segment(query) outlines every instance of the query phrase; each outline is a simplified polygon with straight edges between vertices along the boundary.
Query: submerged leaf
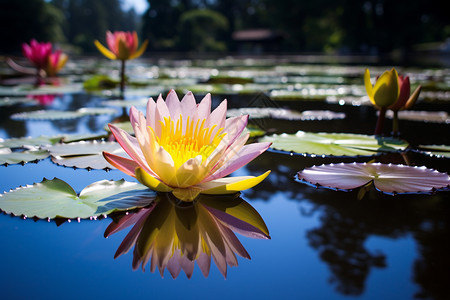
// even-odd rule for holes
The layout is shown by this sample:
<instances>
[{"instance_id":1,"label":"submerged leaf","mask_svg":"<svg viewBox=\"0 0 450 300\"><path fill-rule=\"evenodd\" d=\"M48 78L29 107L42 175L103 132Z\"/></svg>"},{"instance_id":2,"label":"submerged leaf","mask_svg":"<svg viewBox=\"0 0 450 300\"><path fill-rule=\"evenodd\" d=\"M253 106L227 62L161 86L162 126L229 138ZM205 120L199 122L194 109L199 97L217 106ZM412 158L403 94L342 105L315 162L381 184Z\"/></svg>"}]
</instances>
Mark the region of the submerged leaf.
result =
<instances>
[{"instance_id":1,"label":"submerged leaf","mask_svg":"<svg viewBox=\"0 0 450 300\"><path fill-rule=\"evenodd\" d=\"M356 134L328 133L315 133L299 131L295 134L284 134L278 135L276 134L262 138L260 142L273 142L271 148L284 151L293 152L301 154L318 155L351 156L371 156L377 154L377 152L393 152L403 150L409 145L406 142L398 139Z\"/></svg>"},{"instance_id":2,"label":"submerged leaf","mask_svg":"<svg viewBox=\"0 0 450 300\"><path fill-rule=\"evenodd\" d=\"M20 187L4 194L0 195L0 209L7 213L18 215L23 215L28 217L47 218L53 219L57 217L70 218L87 218L107 214L116 211L128 210L134 208L146 206L153 202L156 196L155 192L138 183L128 182L124 180L114 181L103 180L91 184L82 190L79 196L69 184L57 178L50 180L44 178L42 182L24 187Z\"/></svg>"},{"instance_id":3,"label":"submerged leaf","mask_svg":"<svg viewBox=\"0 0 450 300\"><path fill-rule=\"evenodd\" d=\"M307 168L297 174L298 178L315 185L321 185L325 187L348 190L363 186L372 181L377 189L386 193L412 193L431 192L436 189L444 188L450 186L450 177L448 174L439 172L425 167L413 167L402 165L374 163L343 163L323 165Z\"/></svg>"}]
</instances>

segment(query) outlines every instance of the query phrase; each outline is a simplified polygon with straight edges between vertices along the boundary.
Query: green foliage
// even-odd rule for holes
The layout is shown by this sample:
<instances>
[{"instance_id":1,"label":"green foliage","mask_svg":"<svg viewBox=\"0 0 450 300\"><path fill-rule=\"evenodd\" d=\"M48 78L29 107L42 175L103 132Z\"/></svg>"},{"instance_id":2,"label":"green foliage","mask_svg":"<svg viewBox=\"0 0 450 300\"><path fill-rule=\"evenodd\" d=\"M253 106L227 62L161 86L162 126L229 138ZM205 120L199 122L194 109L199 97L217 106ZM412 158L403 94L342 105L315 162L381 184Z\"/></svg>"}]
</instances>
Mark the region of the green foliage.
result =
<instances>
[{"instance_id":1,"label":"green foliage","mask_svg":"<svg viewBox=\"0 0 450 300\"><path fill-rule=\"evenodd\" d=\"M43 0L2 0L0 8L0 26L2 29L0 32L0 38L3 42L0 45L0 52L11 52L20 53L20 47L23 42L28 42L34 38L40 41L45 42L49 41L54 42L61 42L65 39L61 28L64 16L61 11Z\"/></svg>"},{"instance_id":2,"label":"green foliage","mask_svg":"<svg viewBox=\"0 0 450 300\"><path fill-rule=\"evenodd\" d=\"M129 182L123 180L113 181L102 180L91 184L85 188L78 195L69 184L57 178L50 180L44 178L43 182L18 188L0 196L0 209L7 213L11 213L18 216L22 215L30 217L45 218L53 219L58 217L67 218L87 218L107 214L116 211L127 210L139 207L143 207L153 202L156 193L142 185L137 183Z\"/></svg>"},{"instance_id":3,"label":"green foliage","mask_svg":"<svg viewBox=\"0 0 450 300\"><path fill-rule=\"evenodd\" d=\"M197 10L191 10L184 13L181 16L179 25L180 29L180 49L187 51L197 51L201 52L214 51L226 51L228 46L222 41L220 41L220 35L228 30L228 20L220 13L207 9L201 9Z\"/></svg>"}]
</instances>

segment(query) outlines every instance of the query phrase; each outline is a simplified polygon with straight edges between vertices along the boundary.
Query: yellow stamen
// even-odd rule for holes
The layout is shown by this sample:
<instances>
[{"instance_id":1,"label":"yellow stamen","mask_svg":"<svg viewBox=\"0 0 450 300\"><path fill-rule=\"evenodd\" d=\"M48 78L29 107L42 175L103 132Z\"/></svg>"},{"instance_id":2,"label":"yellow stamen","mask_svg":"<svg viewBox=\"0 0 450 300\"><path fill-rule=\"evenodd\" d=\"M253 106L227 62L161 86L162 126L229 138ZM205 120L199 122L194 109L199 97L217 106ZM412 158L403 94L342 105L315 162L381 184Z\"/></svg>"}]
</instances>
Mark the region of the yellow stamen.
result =
<instances>
[{"instance_id":1,"label":"yellow stamen","mask_svg":"<svg viewBox=\"0 0 450 300\"><path fill-rule=\"evenodd\" d=\"M160 120L161 128L161 136L157 136L155 135L157 143L167 151L171 156L175 164L175 168L178 168L189 159L201 156L203 161L210 156L212 152L216 149L226 133L222 133L223 129L222 127L213 134L217 126L216 124L209 128L205 126L206 119L198 120L195 122L188 117L186 123L186 129L183 134L183 121L181 115L176 123L169 117L164 117L164 122ZM153 132L154 133L153 129L150 127Z\"/></svg>"}]
</instances>

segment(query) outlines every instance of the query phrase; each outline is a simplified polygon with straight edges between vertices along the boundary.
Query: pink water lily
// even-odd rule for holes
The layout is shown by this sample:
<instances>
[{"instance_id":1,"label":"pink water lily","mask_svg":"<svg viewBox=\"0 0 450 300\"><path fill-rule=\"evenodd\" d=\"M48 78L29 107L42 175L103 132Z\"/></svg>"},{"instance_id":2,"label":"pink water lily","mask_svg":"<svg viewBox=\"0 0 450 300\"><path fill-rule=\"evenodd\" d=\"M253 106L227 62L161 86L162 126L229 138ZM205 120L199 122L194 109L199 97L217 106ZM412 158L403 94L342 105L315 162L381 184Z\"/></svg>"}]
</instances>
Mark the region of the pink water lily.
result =
<instances>
[{"instance_id":1,"label":"pink water lily","mask_svg":"<svg viewBox=\"0 0 450 300\"><path fill-rule=\"evenodd\" d=\"M103 46L100 42L96 40L95 44L99 51L108 58L114 60L118 59L121 60L128 60L137 58L142 55L145 50L147 46L148 42L146 39L138 50L138 46L139 40L136 31L131 32L119 31L112 32L107 30L106 37L106 41L109 49Z\"/></svg>"},{"instance_id":2,"label":"pink water lily","mask_svg":"<svg viewBox=\"0 0 450 300\"><path fill-rule=\"evenodd\" d=\"M193 94L189 91L180 102L174 90L170 90L165 102L160 94L156 102L150 97L147 106L146 117L133 106L130 110L130 119L136 137L133 137L123 130L110 123L109 126L116 139L132 159L128 159L105 152L104 156L108 162L127 174L135 177L143 184L157 191L164 192L171 192L179 199L185 201L191 201L196 198L198 194L229 194L253 187L266 178L270 171L258 176L225 177L243 166L255 158L267 149L272 143L256 143L245 145L249 137L249 133L243 134L248 121L248 115L226 119L227 101L225 100L211 113L211 95L207 94L198 105Z\"/></svg>"},{"instance_id":3,"label":"pink water lily","mask_svg":"<svg viewBox=\"0 0 450 300\"><path fill-rule=\"evenodd\" d=\"M29 45L25 43L22 44L22 50L25 57L39 69L45 69L48 63L48 59L52 51L52 45L50 42L46 43L40 43L33 39L32 38Z\"/></svg>"},{"instance_id":4,"label":"pink water lily","mask_svg":"<svg viewBox=\"0 0 450 300\"><path fill-rule=\"evenodd\" d=\"M412 107L417 100L421 90L421 84L416 89L411 96L410 83L409 76L405 76L399 75L398 78L399 91L399 95L397 101L392 105L387 108L393 111L393 135L397 135L399 130L398 117L398 111L408 109Z\"/></svg>"},{"instance_id":5,"label":"pink water lily","mask_svg":"<svg viewBox=\"0 0 450 300\"><path fill-rule=\"evenodd\" d=\"M50 54L48 58L48 62L45 68L45 70L48 76L55 76L65 65L69 57L60 50L56 50L55 52Z\"/></svg>"},{"instance_id":6,"label":"pink water lily","mask_svg":"<svg viewBox=\"0 0 450 300\"><path fill-rule=\"evenodd\" d=\"M40 43L33 39L28 46L25 42L22 46L23 53L28 59L37 69L38 83L41 81L41 77L48 76L53 77L64 67L69 57L60 50L56 50L55 52L52 52L52 43ZM9 63L11 67L19 71L24 71L28 73L26 69L15 63L11 60Z\"/></svg>"}]
</instances>

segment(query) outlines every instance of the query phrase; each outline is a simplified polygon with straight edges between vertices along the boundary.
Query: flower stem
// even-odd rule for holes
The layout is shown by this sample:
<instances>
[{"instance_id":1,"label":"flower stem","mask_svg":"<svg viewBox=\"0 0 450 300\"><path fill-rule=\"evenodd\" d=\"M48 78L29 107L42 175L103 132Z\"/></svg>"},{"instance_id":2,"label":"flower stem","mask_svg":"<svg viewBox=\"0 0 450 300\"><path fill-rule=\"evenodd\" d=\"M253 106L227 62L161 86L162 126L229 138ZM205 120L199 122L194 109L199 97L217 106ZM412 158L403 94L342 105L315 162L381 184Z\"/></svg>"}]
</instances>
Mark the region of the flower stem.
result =
<instances>
[{"instance_id":1,"label":"flower stem","mask_svg":"<svg viewBox=\"0 0 450 300\"><path fill-rule=\"evenodd\" d=\"M125 81L125 61L127 60L121 60L121 66L120 75L121 79L120 84L120 99L124 100Z\"/></svg>"},{"instance_id":2,"label":"flower stem","mask_svg":"<svg viewBox=\"0 0 450 300\"><path fill-rule=\"evenodd\" d=\"M399 128L398 115L398 111L393 111L393 135L394 137L398 136L399 132Z\"/></svg>"},{"instance_id":3,"label":"flower stem","mask_svg":"<svg viewBox=\"0 0 450 300\"><path fill-rule=\"evenodd\" d=\"M376 126L375 133L373 134L378 135L382 134L383 130L383 126L385 118L386 110L386 108L382 107L380 110Z\"/></svg>"}]
</instances>

